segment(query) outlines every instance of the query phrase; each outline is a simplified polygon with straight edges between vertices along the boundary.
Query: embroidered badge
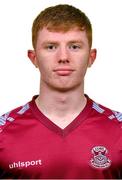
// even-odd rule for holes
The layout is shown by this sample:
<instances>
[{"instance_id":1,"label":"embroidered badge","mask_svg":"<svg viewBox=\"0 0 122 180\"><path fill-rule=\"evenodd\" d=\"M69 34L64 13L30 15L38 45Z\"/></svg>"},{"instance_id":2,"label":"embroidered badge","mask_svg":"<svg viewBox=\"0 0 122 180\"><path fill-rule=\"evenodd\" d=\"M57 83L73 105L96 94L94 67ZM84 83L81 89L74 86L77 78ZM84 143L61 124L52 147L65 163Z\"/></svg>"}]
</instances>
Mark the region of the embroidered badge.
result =
<instances>
[{"instance_id":1,"label":"embroidered badge","mask_svg":"<svg viewBox=\"0 0 122 180\"><path fill-rule=\"evenodd\" d=\"M92 151L93 157L90 162L91 162L91 165L96 168L108 168L111 164L111 160L107 157L108 151L104 146L96 146L92 149L91 153Z\"/></svg>"}]
</instances>

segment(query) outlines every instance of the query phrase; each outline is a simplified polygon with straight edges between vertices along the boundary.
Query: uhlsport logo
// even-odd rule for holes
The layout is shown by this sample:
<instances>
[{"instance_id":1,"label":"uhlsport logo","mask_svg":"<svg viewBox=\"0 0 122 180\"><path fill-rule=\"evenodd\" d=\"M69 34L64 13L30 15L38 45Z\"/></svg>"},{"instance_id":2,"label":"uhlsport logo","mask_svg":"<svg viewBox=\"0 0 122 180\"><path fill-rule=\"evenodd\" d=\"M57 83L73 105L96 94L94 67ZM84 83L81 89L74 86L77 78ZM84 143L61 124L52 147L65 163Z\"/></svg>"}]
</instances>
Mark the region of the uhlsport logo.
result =
<instances>
[{"instance_id":1,"label":"uhlsport logo","mask_svg":"<svg viewBox=\"0 0 122 180\"><path fill-rule=\"evenodd\" d=\"M92 151L91 151L93 155L93 157L90 162L91 162L91 165L96 168L108 168L111 164L111 160L109 160L108 156L107 158L108 150L103 146L97 146L93 147Z\"/></svg>"},{"instance_id":2,"label":"uhlsport logo","mask_svg":"<svg viewBox=\"0 0 122 180\"><path fill-rule=\"evenodd\" d=\"M37 166L42 165L42 161L40 160L34 160L30 161L22 161L14 162L11 164L9 164L9 168L11 169L16 168L26 168L30 166Z\"/></svg>"}]
</instances>

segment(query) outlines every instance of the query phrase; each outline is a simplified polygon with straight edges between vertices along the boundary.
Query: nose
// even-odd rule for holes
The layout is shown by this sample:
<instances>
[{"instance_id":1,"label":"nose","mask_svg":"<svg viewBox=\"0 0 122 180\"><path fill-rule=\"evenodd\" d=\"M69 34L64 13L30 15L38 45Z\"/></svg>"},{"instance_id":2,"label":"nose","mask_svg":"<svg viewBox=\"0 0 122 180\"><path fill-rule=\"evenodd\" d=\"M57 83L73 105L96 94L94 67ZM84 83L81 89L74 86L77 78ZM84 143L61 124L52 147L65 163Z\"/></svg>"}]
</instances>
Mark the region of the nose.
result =
<instances>
[{"instance_id":1,"label":"nose","mask_svg":"<svg viewBox=\"0 0 122 180\"><path fill-rule=\"evenodd\" d=\"M71 61L69 61L68 51L66 47L60 47L59 54L58 63L61 64L67 64Z\"/></svg>"},{"instance_id":2,"label":"nose","mask_svg":"<svg viewBox=\"0 0 122 180\"><path fill-rule=\"evenodd\" d=\"M58 64L63 64L61 63L65 64L69 63L69 60L65 59L64 60L60 59L58 62L60 63Z\"/></svg>"}]
</instances>

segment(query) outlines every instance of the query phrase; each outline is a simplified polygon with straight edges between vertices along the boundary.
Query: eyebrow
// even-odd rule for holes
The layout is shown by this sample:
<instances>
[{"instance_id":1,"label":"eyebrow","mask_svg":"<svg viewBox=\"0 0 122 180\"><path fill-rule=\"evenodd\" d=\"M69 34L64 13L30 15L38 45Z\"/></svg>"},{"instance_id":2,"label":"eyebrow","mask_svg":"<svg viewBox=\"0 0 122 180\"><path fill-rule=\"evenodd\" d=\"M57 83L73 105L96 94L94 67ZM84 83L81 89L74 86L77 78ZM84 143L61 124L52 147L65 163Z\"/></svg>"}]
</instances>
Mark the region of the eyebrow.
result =
<instances>
[{"instance_id":1,"label":"eyebrow","mask_svg":"<svg viewBox=\"0 0 122 180\"><path fill-rule=\"evenodd\" d=\"M44 43L43 41L41 45L44 46L48 44L58 44L58 42L56 41L44 41Z\"/></svg>"},{"instance_id":2,"label":"eyebrow","mask_svg":"<svg viewBox=\"0 0 122 180\"><path fill-rule=\"evenodd\" d=\"M71 43L78 43L83 44L85 43L81 40L72 40L68 42Z\"/></svg>"},{"instance_id":3,"label":"eyebrow","mask_svg":"<svg viewBox=\"0 0 122 180\"><path fill-rule=\"evenodd\" d=\"M49 44L58 44L60 42L53 40L55 41L52 40L48 40L50 41L46 41L42 42L41 46L42 45L43 46ZM70 44L77 43L83 44L85 43L81 40L72 40L68 41L68 44L72 43Z\"/></svg>"}]
</instances>

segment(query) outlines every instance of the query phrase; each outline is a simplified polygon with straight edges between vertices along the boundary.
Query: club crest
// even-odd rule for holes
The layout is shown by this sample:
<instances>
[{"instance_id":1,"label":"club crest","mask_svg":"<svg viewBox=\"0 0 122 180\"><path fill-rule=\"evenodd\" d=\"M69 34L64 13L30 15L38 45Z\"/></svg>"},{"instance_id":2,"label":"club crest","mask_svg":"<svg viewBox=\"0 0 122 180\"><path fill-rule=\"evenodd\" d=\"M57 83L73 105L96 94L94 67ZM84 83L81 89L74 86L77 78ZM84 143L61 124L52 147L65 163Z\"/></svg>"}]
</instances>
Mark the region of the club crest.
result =
<instances>
[{"instance_id":1,"label":"club crest","mask_svg":"<svg viewBox=\"0 0 122 180\"><path fill-rule=\"evenodd\" d=\"M111 164L111 160L109 160L108 156L107 158L108 150L103 146L96 146L92 149L91 153L92 151L93 157L90 162L91 162L91 165L96 168L108 168Z\"/></svg>"}]
</instances>

